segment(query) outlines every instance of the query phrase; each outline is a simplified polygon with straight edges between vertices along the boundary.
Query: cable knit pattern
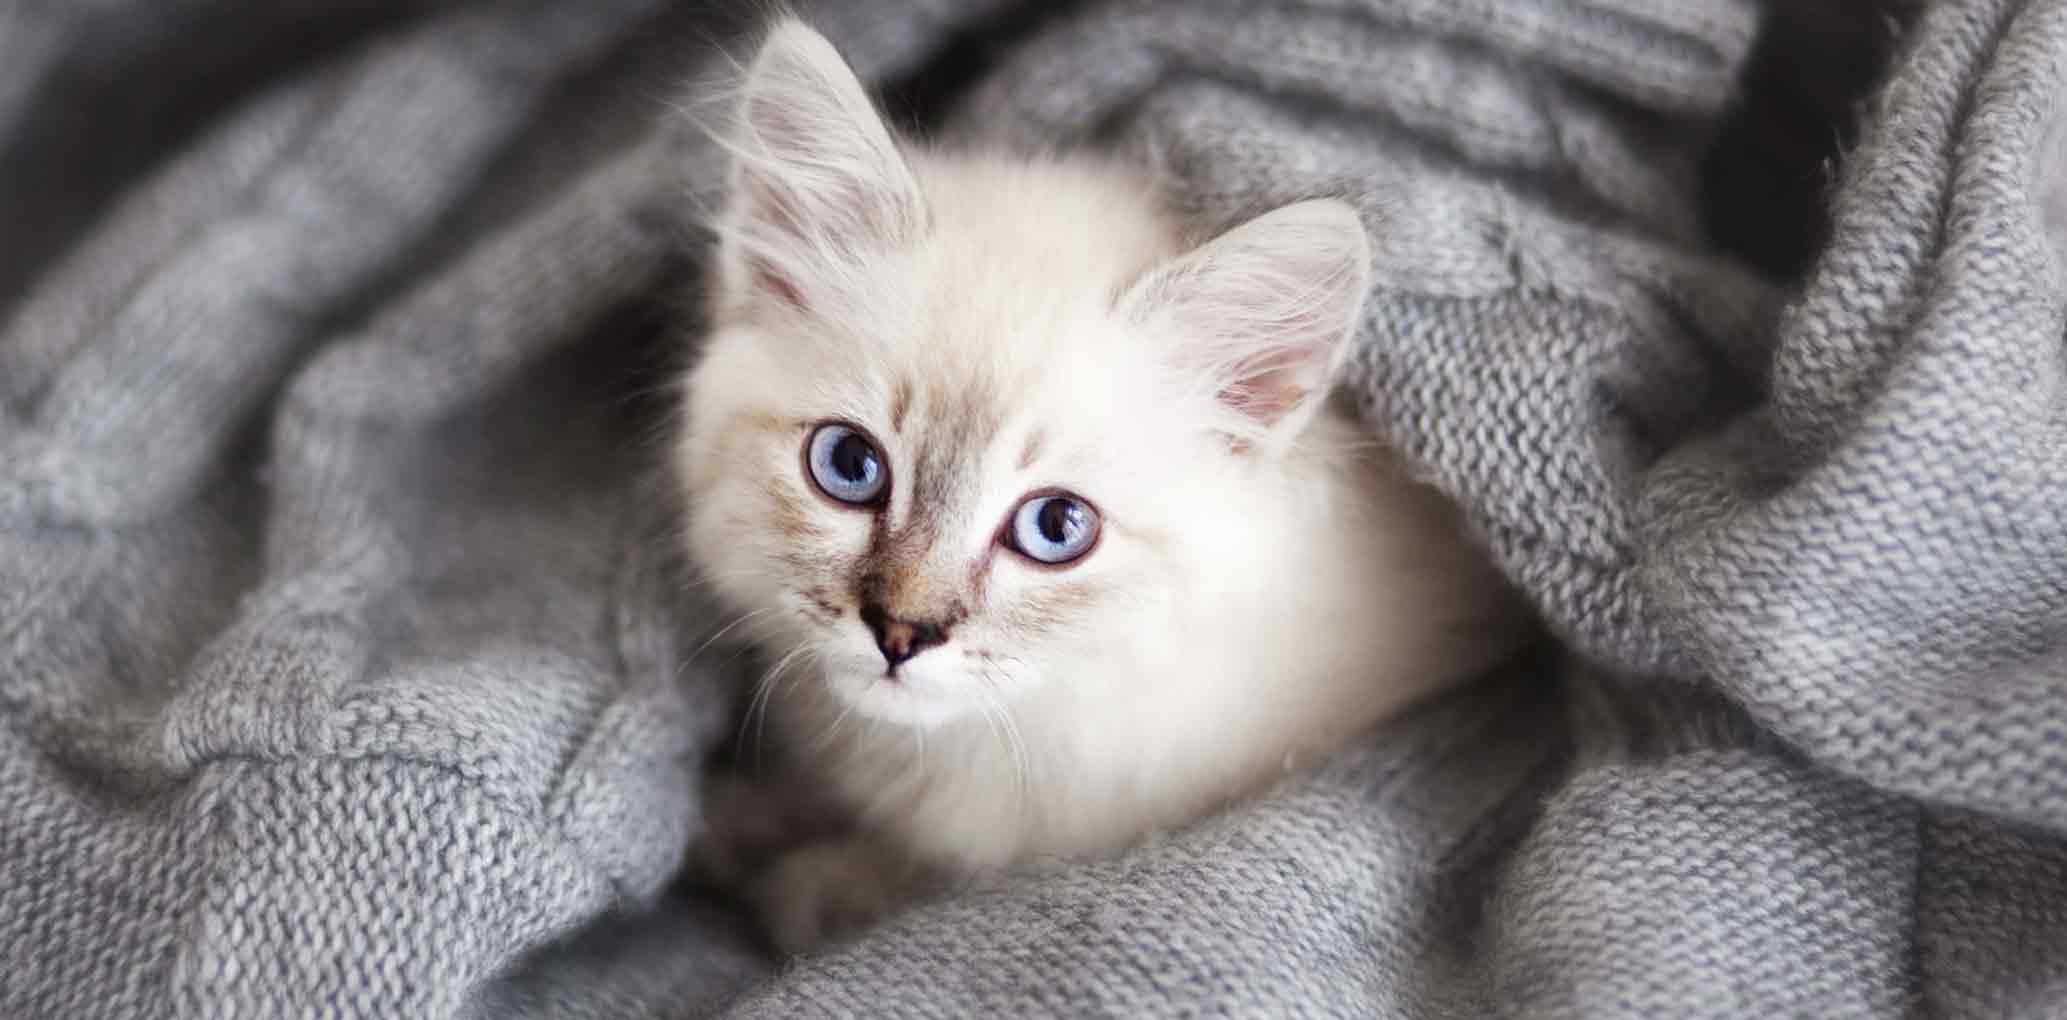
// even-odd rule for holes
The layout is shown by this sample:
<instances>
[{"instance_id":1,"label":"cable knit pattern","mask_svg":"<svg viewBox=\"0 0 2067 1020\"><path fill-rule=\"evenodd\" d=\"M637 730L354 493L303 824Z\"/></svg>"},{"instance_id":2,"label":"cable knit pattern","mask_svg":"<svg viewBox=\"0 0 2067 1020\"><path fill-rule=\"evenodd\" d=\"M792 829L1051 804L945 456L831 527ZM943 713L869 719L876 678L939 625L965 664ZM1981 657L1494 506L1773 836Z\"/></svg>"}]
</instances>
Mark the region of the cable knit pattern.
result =
<instances>
[{"instance_id":1,"label":"cable knit pattern","mask_svg":"<svg viewBox=\"0 0 2067 1020\"><path fill-rule=\"evenodd\" d=\"M678 319L704 251L694 217L724 182L723 154L669 105L704 111L756 7L597 0L491 3L106 0L0 4L0 893L0 1015L11 1018L1394 1017L2048 1017L2067 1010L2067 511L2067 114L2067 0L1943 0L1910 30L1834 185L1828 245L1802 280L1768 280L1704 241L1701 166L1717 132L1762 19L1756 0L928 0L827 0L807 9L867 78L924 100L944 132L1124 150L1207 227L1320 193L1357 202L1376 238L1376 275L1350 383L1372 429L1451 496L1560 645L1396 721L1267 796L1114 859L1062 865L922 904L849 945L786 966L762 957L733 916L667 890L699 819L695 769L732 725L724 657L694 654L721 625L674 564L653 397L694 342Z\"/></svg>"}]
</instances>

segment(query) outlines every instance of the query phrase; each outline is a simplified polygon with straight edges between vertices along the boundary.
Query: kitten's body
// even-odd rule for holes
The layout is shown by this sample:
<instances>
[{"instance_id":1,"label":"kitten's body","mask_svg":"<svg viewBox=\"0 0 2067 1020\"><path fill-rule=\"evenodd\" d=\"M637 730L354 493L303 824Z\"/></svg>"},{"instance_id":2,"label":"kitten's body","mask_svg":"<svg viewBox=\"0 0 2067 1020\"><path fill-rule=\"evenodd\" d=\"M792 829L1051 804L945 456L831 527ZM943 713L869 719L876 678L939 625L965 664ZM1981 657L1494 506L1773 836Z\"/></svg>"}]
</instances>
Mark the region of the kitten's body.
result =
<instances>
[{"instance_id":1,"label":"kitten's body","mask_svg":"<svg viewBox=\"0 0 2067 1020\"><path fill-rule=\"evenodd\" d=\"M1363 293L1366 256L1361 225L1336 202L1287 207L1198 250L1131 171L1098 161L936 153L894 146L829 47L799 25L778 27L750 77L735 199L726 217L709 350L690 379L679 467L690 508L690 554L757 640L782 660L768 691L769 734L794 771L856 816L873 849L817 848L770 872L763 890L780 939L796 947L817 938L829 897L874 899L883 857L950 874L988 873L1037 858L1110 852L1249 792L1415 699L1486 666L1511 645L1511 603L1437 496L1407 479L1327 397ZM877 503L845 506L813 488L809 444L828 421L853 425L877 444L889 478ZM1063 491L1097 512L1096 545L1079 560L1053 567L1011 551L1015 505ZM941 621L942 644L898 662L862 622L864 605L897 620Z\"/></svg>"}]
</instances>

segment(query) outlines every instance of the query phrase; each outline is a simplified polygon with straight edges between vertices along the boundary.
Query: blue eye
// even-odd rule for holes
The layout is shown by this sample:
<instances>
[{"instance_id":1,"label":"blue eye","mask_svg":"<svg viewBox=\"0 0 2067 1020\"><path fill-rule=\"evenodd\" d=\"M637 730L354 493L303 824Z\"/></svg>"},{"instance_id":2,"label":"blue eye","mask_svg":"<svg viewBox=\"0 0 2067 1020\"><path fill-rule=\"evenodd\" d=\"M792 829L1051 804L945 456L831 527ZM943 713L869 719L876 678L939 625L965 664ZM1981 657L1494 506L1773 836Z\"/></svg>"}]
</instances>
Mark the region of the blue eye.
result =
<instances>
[{"instance_id":1,"label":"blue eye","mask_svg":"<svg viewBox=\"0 0 2067 1020\"><path fill-rule=\"evenodd\" d=\"M826 424L813 431L806 448L807 469L814 483L828 496L842 503L864 505L877 501L885 490L888 477L887 464L874 444L862 433L851 427L838 424Z\"/></svg>"},{"instance_id":2,"label":"blue eye","mask_svg":"<svg viewBox=\"0 0 2067 1020\"><path fill-rule=\"evenodd\" d=\"M1009 541L1013 549L1042 564L1059 565L1075 561L1089 552L1096 543L1099 533L1099 515L1084 501L1069 494L1041 494L1028 499L1014 511L1009 530Z\"/></svg>"}]
</instances>

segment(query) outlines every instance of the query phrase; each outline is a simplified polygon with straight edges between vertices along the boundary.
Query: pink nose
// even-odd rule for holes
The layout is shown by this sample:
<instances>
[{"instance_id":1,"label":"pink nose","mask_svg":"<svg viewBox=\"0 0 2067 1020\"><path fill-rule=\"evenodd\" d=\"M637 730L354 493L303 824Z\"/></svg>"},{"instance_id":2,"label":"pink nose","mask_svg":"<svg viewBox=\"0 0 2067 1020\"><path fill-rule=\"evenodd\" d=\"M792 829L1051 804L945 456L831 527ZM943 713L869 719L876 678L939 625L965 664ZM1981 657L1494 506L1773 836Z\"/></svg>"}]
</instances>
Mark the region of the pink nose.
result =
<instances>
[{"instance_id":1,"label":"pink nose","mask_svg":"<svg viewBox=\"0 0 2067 1020\"><path fill-rule=\"evenodd\" d=\"M899 665L929 648L945 643L948 635L946 627L938 624L894 619L882 606L872 604L863 606L860 612L861 619L870 630L889 668L893 673Z\"/></svg>"}]
</instances>

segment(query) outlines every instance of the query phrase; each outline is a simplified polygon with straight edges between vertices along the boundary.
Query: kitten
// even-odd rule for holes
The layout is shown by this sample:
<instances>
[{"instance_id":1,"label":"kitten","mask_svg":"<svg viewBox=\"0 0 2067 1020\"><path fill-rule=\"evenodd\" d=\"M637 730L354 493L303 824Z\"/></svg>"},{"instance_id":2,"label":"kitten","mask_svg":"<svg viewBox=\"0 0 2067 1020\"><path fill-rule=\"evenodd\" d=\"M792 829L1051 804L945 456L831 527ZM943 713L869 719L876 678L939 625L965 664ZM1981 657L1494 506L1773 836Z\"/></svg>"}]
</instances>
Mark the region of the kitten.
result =
<instances>
[{"instance_id":1,"label":"kitten","mask_svg":"<svg viewBox=\"0 0 2067 1020\"><path fill-rule=\"evenodd\" d=\"M778 23L749 68L730 144L737 164L721 217L708 346L688 379L677 459L691 560L776 666L762 688L767 732L798 792L720 791L707 850L743 872L780 946L802 950L941 879L989 874L1036 859L1114 852L1253 791L1415 700L1484 668L1512 646L1511 598L1433 492L1412 482L1328 396L1350 349L1369 275L1366 230L1348 204L1316 199L1279 208L1195 247L1158 204L1144 175L1101 160L937 151L897 142L834 47L800 22ZM768 812L791 796L823 796L858 822L855 831L774 854Z\"/></svg>"}]
</instances>

